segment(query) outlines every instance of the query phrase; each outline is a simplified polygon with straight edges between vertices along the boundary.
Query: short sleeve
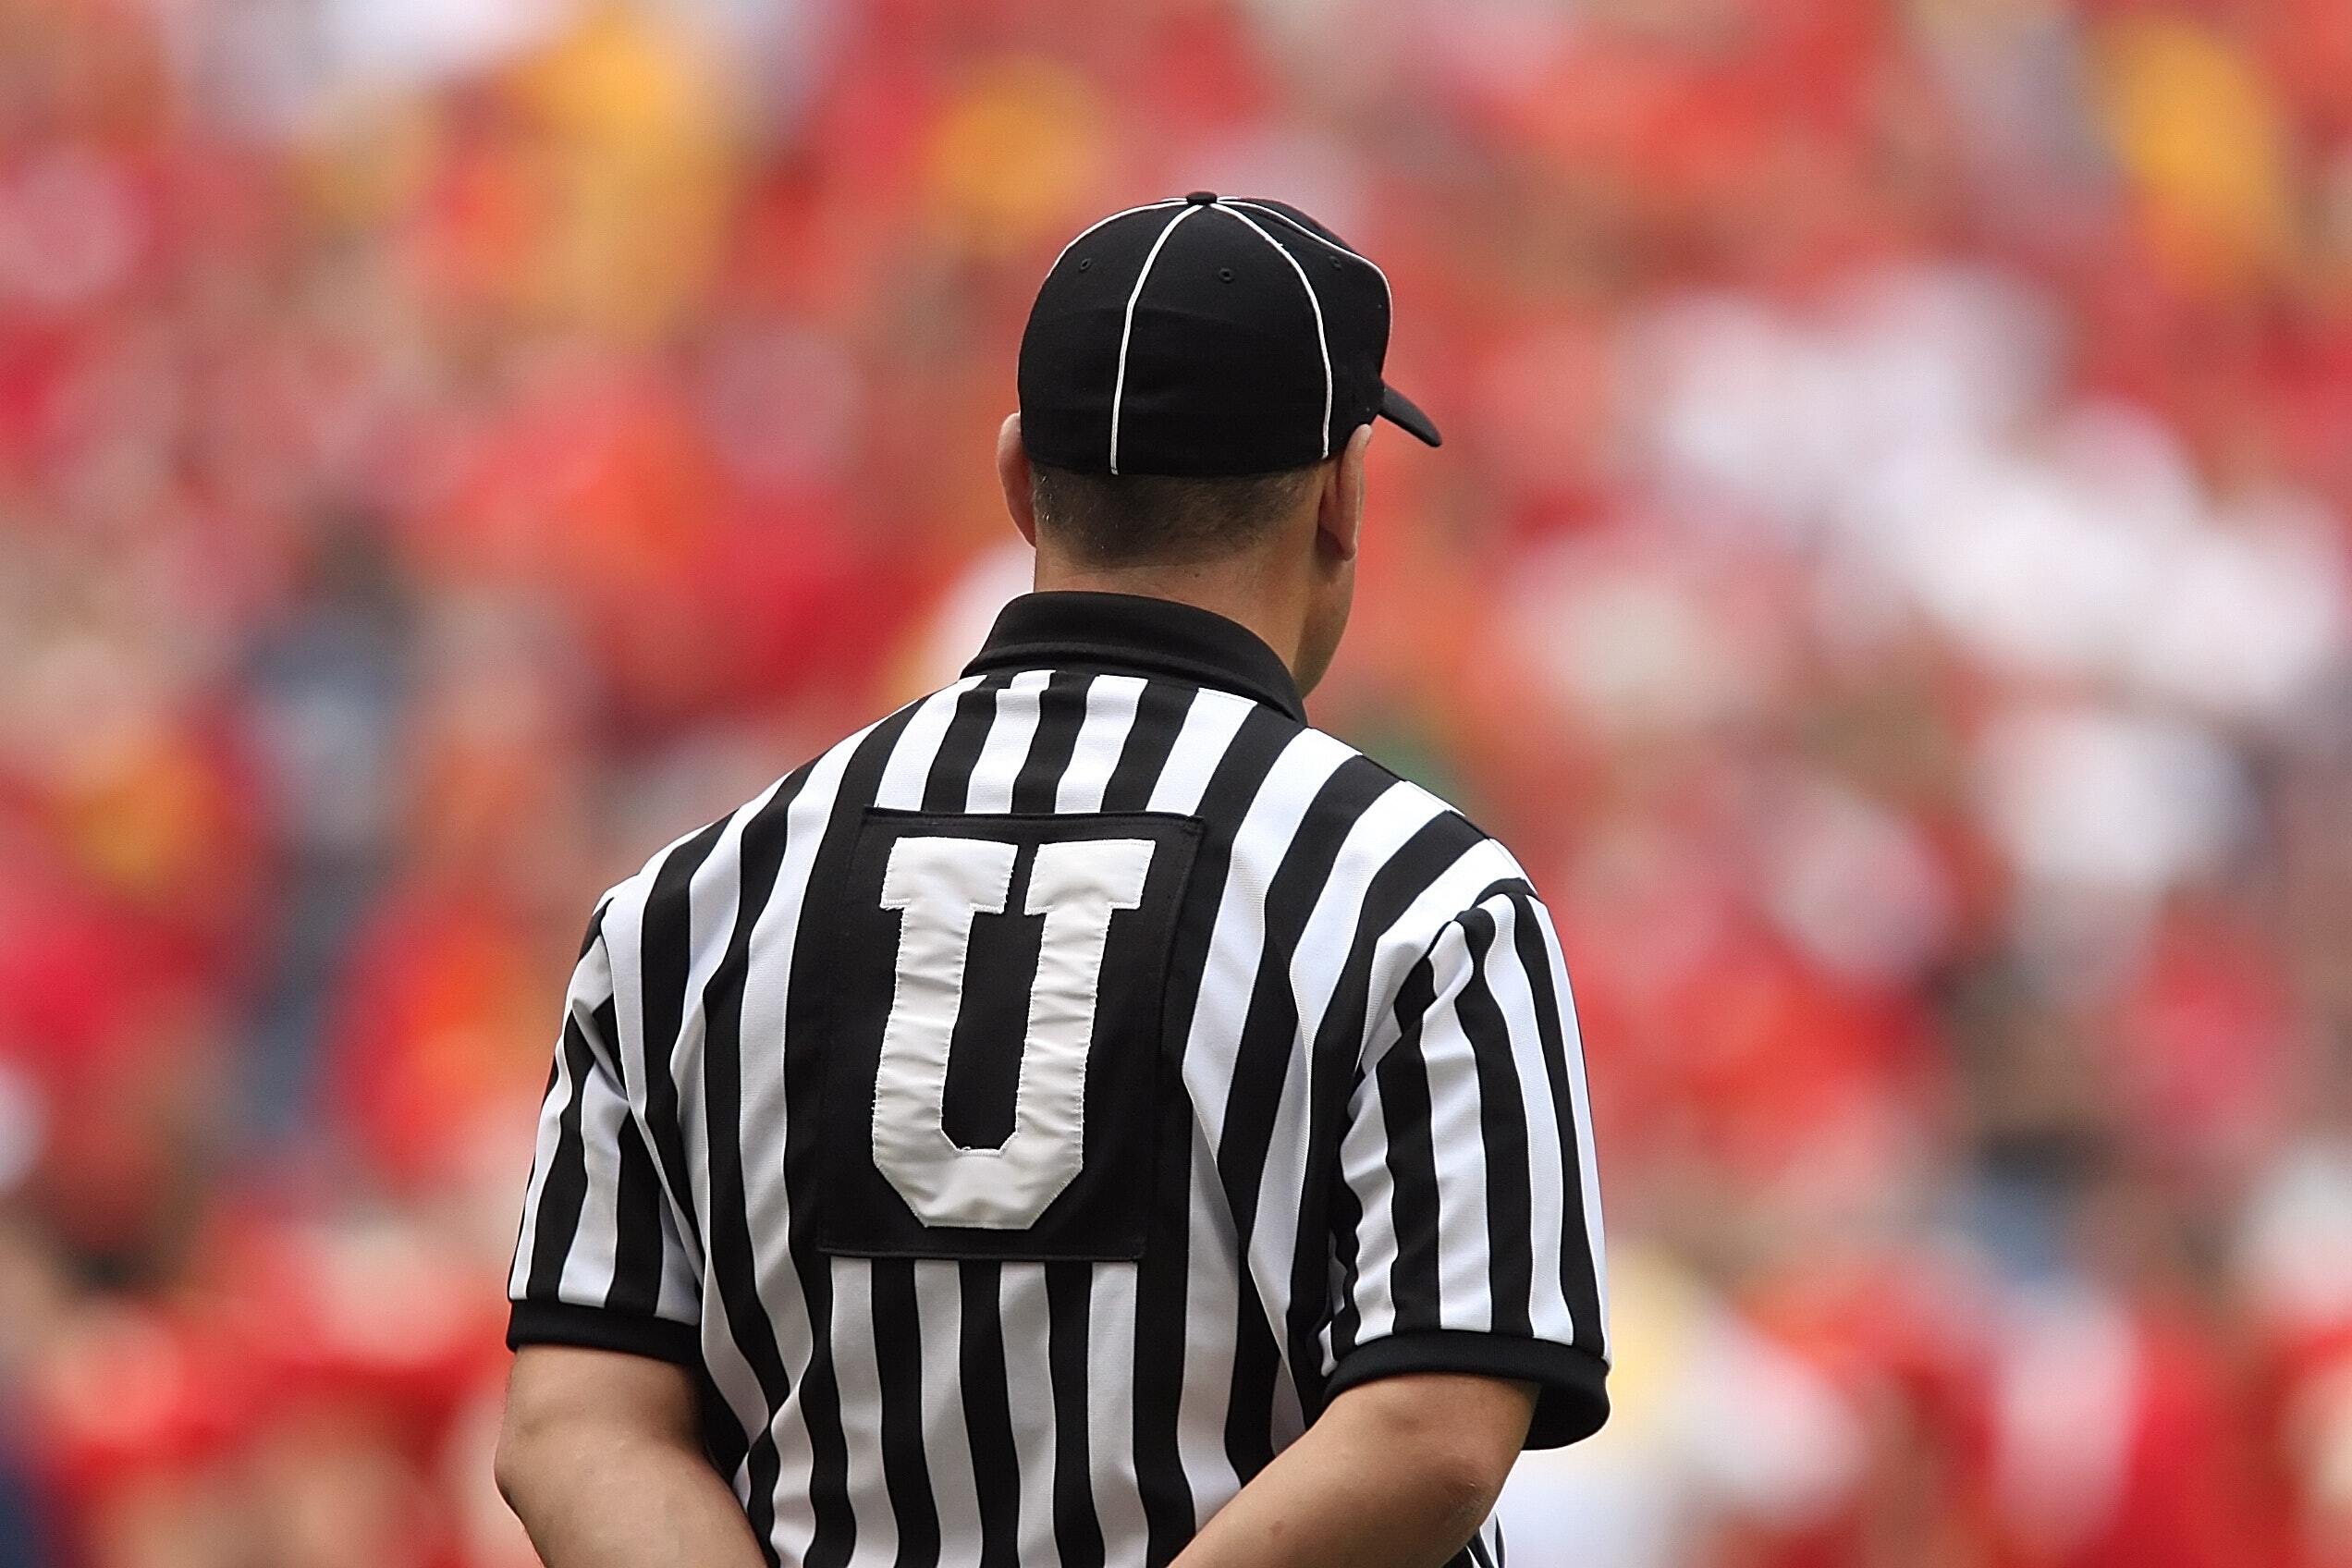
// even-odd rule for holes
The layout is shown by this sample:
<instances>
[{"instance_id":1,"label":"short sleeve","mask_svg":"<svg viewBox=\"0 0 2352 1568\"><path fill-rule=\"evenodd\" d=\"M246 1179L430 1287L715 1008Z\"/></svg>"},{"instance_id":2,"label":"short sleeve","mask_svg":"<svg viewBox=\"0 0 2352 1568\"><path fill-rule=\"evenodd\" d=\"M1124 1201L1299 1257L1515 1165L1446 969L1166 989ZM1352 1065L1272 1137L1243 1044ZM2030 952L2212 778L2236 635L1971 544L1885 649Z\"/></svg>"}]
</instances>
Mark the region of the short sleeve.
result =
<instances>
[{"instance_id":1,"label":"short sleeve","mask_svg":"<svg viewBox=\"0 0 2352 1568\"><path fill-rule=\"evenodd\" d=\"M1608 1356L1601 1222L1581 1050L1557 939L1547 913L1524 881L1512 881L1445 923L1405 974L1386 1013L1373 1029L1341 1140L1341 1190L1333 1211L1336 1293L1325 1343L1329 1394L1374 1378L1409 1372L1461 1372L1526 1381L1540 1390L1528 1447L1556 1447L1587 1437L1606 1420Z\"/></svg>"},{"instance_id":2,"label":"short sleeve","mask_svg":"<svg viewBox=\"0 0 2352 1568\"><path fill-rule=\"evenodd\" d=\"M601 909L572 974L552 1071L538 1121L535 1153L510 1280L508 1344L567 1344L643 1354L692 1366L700 1364L698 1278L641 1120L627 1093L619 1051L611 964L600 929Z\"/></svg>"}]
</instances>

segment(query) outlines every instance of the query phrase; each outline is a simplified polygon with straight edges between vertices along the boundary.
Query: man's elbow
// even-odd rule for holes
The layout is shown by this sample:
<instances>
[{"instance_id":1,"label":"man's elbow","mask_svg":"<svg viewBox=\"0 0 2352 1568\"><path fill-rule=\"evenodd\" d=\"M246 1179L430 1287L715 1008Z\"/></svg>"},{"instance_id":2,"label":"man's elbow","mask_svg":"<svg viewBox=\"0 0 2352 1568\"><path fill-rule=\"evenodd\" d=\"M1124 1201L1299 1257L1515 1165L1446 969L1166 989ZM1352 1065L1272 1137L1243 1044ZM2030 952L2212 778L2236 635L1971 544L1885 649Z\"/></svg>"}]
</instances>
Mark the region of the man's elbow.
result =
<instances>
[{"instance_id":1,"label":"man's elbow","mask_svg":"<svg viewBox=\"0 0 2352 1568\"><path fill-rule=\"evenodd\" d=\"M1366 1452L1393 1456L1432 1514L1460 1525L1464 1537L1489 1514L1524 1444L1535 1402L1535 1391L1525 1385L1486 1378L1418 1374L1367 1383L1341 1396L1330 1412L1352 1424Z\"/></svg>"},{"instance_id":2,"label":"man's elbow","mask_svg":"<svg viewBox=\"0 0 2352 1568\"><path fill-rule=\"evenodd\" d=\"M534 1479L545 1471L545 1453L553 1439L552 1424L545 1417L518 1409L514 1401L508 1401L493 1457L493 1474L497 1488L510 1509L521 1514L534 1488Z\"/></svg>"},{"instance_id":3,"label":"man's elbow","mask_svg":"<svg viewBox=\"0 0 2352 1568\"><path fill-rule=\"evenodd\" d=\"M1498 1458L1484 1445L1455 1446L1440 1441L1427 1441L1409 1451L1416 1456L1417 1486L1429 1516L1443 1522L1450 1531L1466 1537L1492 1513L1510 1472L1511 1459Z\"/></svg>"},{"instance_id":4,"label":"man's elbow","mask_svg":"<svg viewBox=\"0 0 2352 1568\"><path fill-rule=\"evenodd\" d=\"M583 1441L582 1427L597 1422L599 1414L521 1378L509 1387L493 1457L493 1476L500 1494L518 1514L524 1514L527 1504L545 1496L551 1481L565 1471L564 1450L580 1451Z\"/></svg>"}]
</instances>

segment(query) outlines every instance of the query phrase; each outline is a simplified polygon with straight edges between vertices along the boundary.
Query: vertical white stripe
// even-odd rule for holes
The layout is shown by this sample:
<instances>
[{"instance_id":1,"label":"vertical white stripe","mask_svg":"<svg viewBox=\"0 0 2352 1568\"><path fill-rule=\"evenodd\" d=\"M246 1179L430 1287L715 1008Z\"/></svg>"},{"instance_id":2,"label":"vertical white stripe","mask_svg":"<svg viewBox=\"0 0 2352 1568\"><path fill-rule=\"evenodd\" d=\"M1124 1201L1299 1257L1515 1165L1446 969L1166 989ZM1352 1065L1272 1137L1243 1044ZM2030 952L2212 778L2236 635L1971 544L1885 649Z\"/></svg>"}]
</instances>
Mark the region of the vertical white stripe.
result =
<instances>
[{"instance_id":1,"label":"vertical white stripe","mask_svg":"<svg viewBox=\"0 0 2352 1568\"><path fill-rule=\"evenodd\" d=\"M961 1377L961 1348L968 1329L962 1317L961 1265L953 1261L918 1260L912 1265L920 1341L916 1346L892 1346L889 1353L901 1361L914 1357L920 1363L922 1437L929 1483L939 1525L941 1568L960 1568L978 1562L982 1530L980 1502Z\"/></svg>"},{"instance_id":2,"label":"vertical white stripe","mask_svg":"<svg viewBox=\"0 0 2352 1568\"><path fill-rule=\"evenodd\" d=\"M530 1261L535 1247L545 1188L561 1136L561 1118L577 1088L571 1081L569 1054L559 1027L554 1047L554 1078L543 1101L535 1133L533 1161L527 1181L517 1247L508 1280L509 1297L520 1299L526 1288ZM567 989L565 1017L590 1011L610 995L610 975L603 954L604 943L592 943L576 964Z\"/></svg>"},{"instance_id":3,"label":"vertical white stripe","mask_svg":"<svg viewBox=\"0 0 2352 1568\"><path fill-rule=\"evenodd\" d=\"M1009 1415L1018 1457L1019 1487L1015 1561L1024 1564L1047 1564L1058 1561L1053 1513L1059 1426L1050 1371L1050 1309L1045 1264L1010 1261L999 1267L998 1312L1005 1349Z\"/></svg>"},{"instance_id":4,"label":"vertical white stripe","mask_svg":"<svg viewBox=\"0 0 2352 1568\"><path fill-rule=\"evenodd\" d=\"M876 1341L873 1303L873 1261L860 1258L833 1258L829 1264L832 1280L832 1348L840 1423L847 1457L847 1487L856 1521L858 1558L877 1562L892 1562L899 1550L900 1532L883 1476L882 1398L878 1360L885 1353L896 1359L909 1354L903 1346L880 1347ZM807 1464L807 1454L787 1452L784 1472L789 1475ZM802 1562L805 1548L785 1553L786 1562Z\"/></svg>"},{"instance_id":5,"label":"vertical white stripe","mask_svg":"<svg viewBox=\"0 0 2352 1568\"><path fill-rule=\"evenodd\" d=\"M1556 1105L1539 1044L1541 1036L1534 990L1518 953L1520 906L1516 901L1500 897L1486 903L1497 919L1498 934L1486 968L1489 986L1514 1044L1511 1060L1518 1082L1528 1143L1531 1225L1532 1296L1529 1305L1531 1331L1539 1339L1565 1341L1573 1338L1574 1324L1560 1287L1562 1261L1561 1216L1571 1200L1562 1157L1558 1119L1573 1114L1571 1107Z\"/></svg>"},{"instance_id":6,"label":"vertical white stripe","mask_svg":"<svg viewBox=\"0 0 2352 1568\"><path fill-rule=\"evenodd\" d=\"M1050 676L1047 670L1029 670L1016 675L998 694L993 719L972 774L966 799L949 807L980 814L999 814L1010 810L1012 790L1038 725L1042 694Z\"/></svg>"},{"instance_id":7,"label":"vertical white stripe","mask_svg":"<svg viewBox=\"0 0 2352 1568\"><path fill-rule=\"evenodd\" d=\"M980 677L967 677L923 700L910 717L876 783L874 804L903 809L919 809L929 769L939 750L961 696L980 683Z\"/></svg>"},{"instance_id":8,"label":"vertical white stripe","mask_svg":"<svg viewBox=\"0 0 2352 1568\"><path fill-rule=\"evenodd\" d=\"M1133 1382L1136 1371L1137 1266L1130 1261L1095 1264L1090 1287L1087 1357L1089 1389L1087 1446L1094 1504L1109 1563L1140 1562L1148 1530L1139 1494L1134 1451Z\"/></svg>"},{"instance_id":9,"label":"vertical white stripe","mask_svg":"<svg viewBox=\"0 0 2352 1568\"><path fill-rule=\"evenodd\" d=\"M1178 1457L1191 1487L1196 1528L1231 1500L1243 1484L1224 1446L1223 1435L1232 1398L1234 1341L1242 1300L1238 1240L1203 1120L1214 1110L1221 1118L1227 1074L1213 1103L1196 1098L1189 1193L1185 1322L1188 1339L1179 1401ZM1258 1291L1278 1344L1281 1339L1280 1317L1288 1292L1267 1297L1262 1281ZM1295 1413L1295 1395L1278 1379L1277 1406L1287 1398Z\"/></svg>"},{"instance_id":10,"label":"vertical white stripe","mask_svg":"<svg viewBox=\"0 0 2352 1568\"><path fill-rule=\"evenodd\" d=\"M1600 1334L1604 1359L1610 1354L1606 1254L1601 1201L1593 1140L1590 1104L1581 1044L1581 1033L1574 1004L1572 989L1556 931L1546 908L1539 903L1535 908L1550 963L1553 986L1559 1000L1563 1045L1568 1063L1580 1172L1580 1188L1586 1240L1596 1278L1601 1309Z\"/></svg>"},{"instance_id":11,"label":"vertical white stripe","mask_svg":"<svg viewBox=\"0 0 2352 1568\"><path fill-rule=\"evenodd\" d=\"M1087 688L1084 717L1072 756L1056 790L1056 810L1062 813L1090 813L1099 811L1108 784L1133 727L1145 680L1137 676L1108 675L1094 678Z\"/></svg>"},{"instance_id":12,"label":"vertical white stripe","mask_svg":"<svg viewBox=\"0 0 2352 1568\"><path fill-rule=\"evenodd\" d=\"M1235 207L1219 202L1216 209L1236 219L1256 234L1290 265L1304 288L1313 316L1324 387L1322 416L1318 431L1319 456L1328 459L1330 454L1330 432L1334 393L1333 375L1323 314L1317 291L1306 271L1294 255L1256 223Z\"/></svg>"},{"instance_id":13,"label":"vertical white stripe","mask_svg":"<svg viewBox=\"0 0 2352 1568\"><path fill-rule=\"evenodd\" d=\"M561 1270L557 1294L566 1303L601 1306L615 1279L619 1234L618 1201L621 1129L629 1115L628 1103L615 1084L601 1069L592 1066L582 1093L581 1139L585 1185L578 1228Z\"/></svg>"},{"instance_id":14,"label":"vertical white stripe","mask_svg":"<svg viewBox=\"0 0 2352 1568\"><path fill-rule=\"evenodd\" d=\"M1236 732L1256 704L1245 697L1201 688L1188 706L1180 731L1149 799L1148 810L1188 814L1194 810L1217 766L1221 762Z\"/></svg>"},{"instance_id":15,"label":"vertical white stripe","mask_svg":"<svg viewBox=\"0 0 2352 1568\"><path fill-rule=\"evenodd\" d=\"M509 1298L520 1300L525 1293L532 1258L535 1251L545 1187L562 1137L561 1118L578 1090L571 1079L569 1053L559 1036L556 1050L555 1082L543 1101L538 1123L534 1158L526 1191L522 1222L508 1280Z\"/></svg>"},{"instance_id":16,"label":"vertical white stripe","mask_svg":"<svg viewBox=\"0 0 2352 1568\"><path fill-rule=\"evenodd\" d=\"M1481 1094L1471 1039L1459 1003L1476 971L1464 927L1449 924L1429 955L1439 990L1425 1019L1418 1046L1429 1093L1428 1137L1436 1185L1439 1317L1445 1328L1492 1329L1491 1257Z\"/></svg>"},{"instance_id":17,"label":"vertical white stripe","mask_svg":"<svg viewBox=\"0 0 2352 1568\"><path fill-rule=\"evenodd\" d=\"M1397 1254L1394 1215L1394 1182L1385 1159L1390 1139L1387 1108L1381 1099L1378 1078L1367 1073L1350 1102L1350 1123L1342 1137L1340 1152L1341 1173L1361 1211L1355 1251L1355 1274L1352 1300L1358 1316L1354 1342L1361 1345L1394 1330L1393 1285ZM1334 1368L1336 1356L1329 1324L1321 1335L1326 1374Z\"/></svg>"},{"instance_id":18,"label":"vertical white stripe","mask_svg":"<svg viewBox=\"0 0 2352 1568\"><path fill-rule=\"evenodd\" d=\"M665 1197L660 1209L663 1224L663 1244L661 1276L655 1307L657 1315L683 1323L697 1324L701 1315L701 1291L698 1263L691 1256L675 1212Z\"/></svg>"},{"instance_id":19,"label":"vertical white stripe","mask_svg":"<svg viewBox=\"0 0 2352 1568\"><path fill-rule=\"evenodd\" d=\"M1158 257L1176 227L1200 209L1189 203L1172 216L1155 239L1145 256L1125 307L1110 413L1109 468L1112 475L1120 472L1119 452L1121 409L1136 307Z\"/></svg>"}]
</instances>

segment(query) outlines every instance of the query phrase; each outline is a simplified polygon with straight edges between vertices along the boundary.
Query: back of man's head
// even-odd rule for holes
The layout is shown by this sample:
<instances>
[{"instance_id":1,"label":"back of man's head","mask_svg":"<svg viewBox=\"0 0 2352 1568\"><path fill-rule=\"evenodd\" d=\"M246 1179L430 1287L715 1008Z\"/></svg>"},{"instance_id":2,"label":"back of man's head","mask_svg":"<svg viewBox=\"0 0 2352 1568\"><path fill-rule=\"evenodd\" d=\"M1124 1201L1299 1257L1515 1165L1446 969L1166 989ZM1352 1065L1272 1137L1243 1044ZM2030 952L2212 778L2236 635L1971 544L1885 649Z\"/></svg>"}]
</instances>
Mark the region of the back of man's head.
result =
<instances>
[{"instance_id":1,"label":"back of man's head","mask_svg":"<svg viewBox=\"0 0 2352 1568\"><path fill-rule=\"evenodd\" d=\"M1314 497L1321 472L1317 465L1239 476L1109 475L1032 463L1032 492L1040 543L1074 565L1095 569L1131 569L1156 566L1195 566L1254 554L1268 545Z\"/></svg>"},{"instance_id":2,"label":"back of man's head","mask_svg":"<svg viewBox=\"0 0 2352 1568\"><path fill-rule=\"evenodd\" d=\"M1366 453L1373 420L1386 418L1434 447L1437 427L1383 378L1391 308L1386 276L1330 230L1293 206L1202 191L1116 213L1078 234L1050 266L1024 328L1018 368L1019 412L1001 429L997 462L1009 509L1037 547L1037 587L1178 598L1240 622L1284 657L1304 690L1322 672L1346 622L1363 507Z\"/></svg>"}]
</instances>

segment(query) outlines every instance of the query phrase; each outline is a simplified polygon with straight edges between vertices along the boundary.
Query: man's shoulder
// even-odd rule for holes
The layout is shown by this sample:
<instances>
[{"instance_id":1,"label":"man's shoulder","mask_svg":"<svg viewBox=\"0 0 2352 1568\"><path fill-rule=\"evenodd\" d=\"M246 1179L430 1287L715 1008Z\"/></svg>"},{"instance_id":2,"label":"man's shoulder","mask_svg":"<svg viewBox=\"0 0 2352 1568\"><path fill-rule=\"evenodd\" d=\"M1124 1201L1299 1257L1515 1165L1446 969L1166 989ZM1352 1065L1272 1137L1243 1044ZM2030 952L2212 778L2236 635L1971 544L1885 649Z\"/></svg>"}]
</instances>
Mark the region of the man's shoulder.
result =
<instances>
[{"instance_id":1,"label":"man's shoulder","mask_svg":"<svg viewBox=\"0 0 2352 1568\"><path fill-rule=\"evenodd\" d=\"M1304 844L1318 846L1314 856L1369 910L1379 910L1393 939L1411 947L1427 941L1459 915L1495 897L1533 898L1534 885L1521 863L1504 842L1437 790L1325 730L1299 725L1271 776L1293 802L1289 820L1265 838L1265 848L1280 861Z\"/></svg>"},{"instance_id":2,"label":"man's shoulder","mask_svg":"<svg viewBox=\"0 0 2352 1568\"><path fill-rule=\"evenodd\" d=\"M1321 729L1299 726L1300 743L1323 753L1332 775L1344 769L1361 778L1386 810L1419 819L1427 825L1426 831L1466 851L1480 846L1508 858L1509 852L1499 839L1469 815L1463 808L1400 768ZM1344 802L1334 802L1336 809L1347 809Z\"/></svg>"}]
</instances>

